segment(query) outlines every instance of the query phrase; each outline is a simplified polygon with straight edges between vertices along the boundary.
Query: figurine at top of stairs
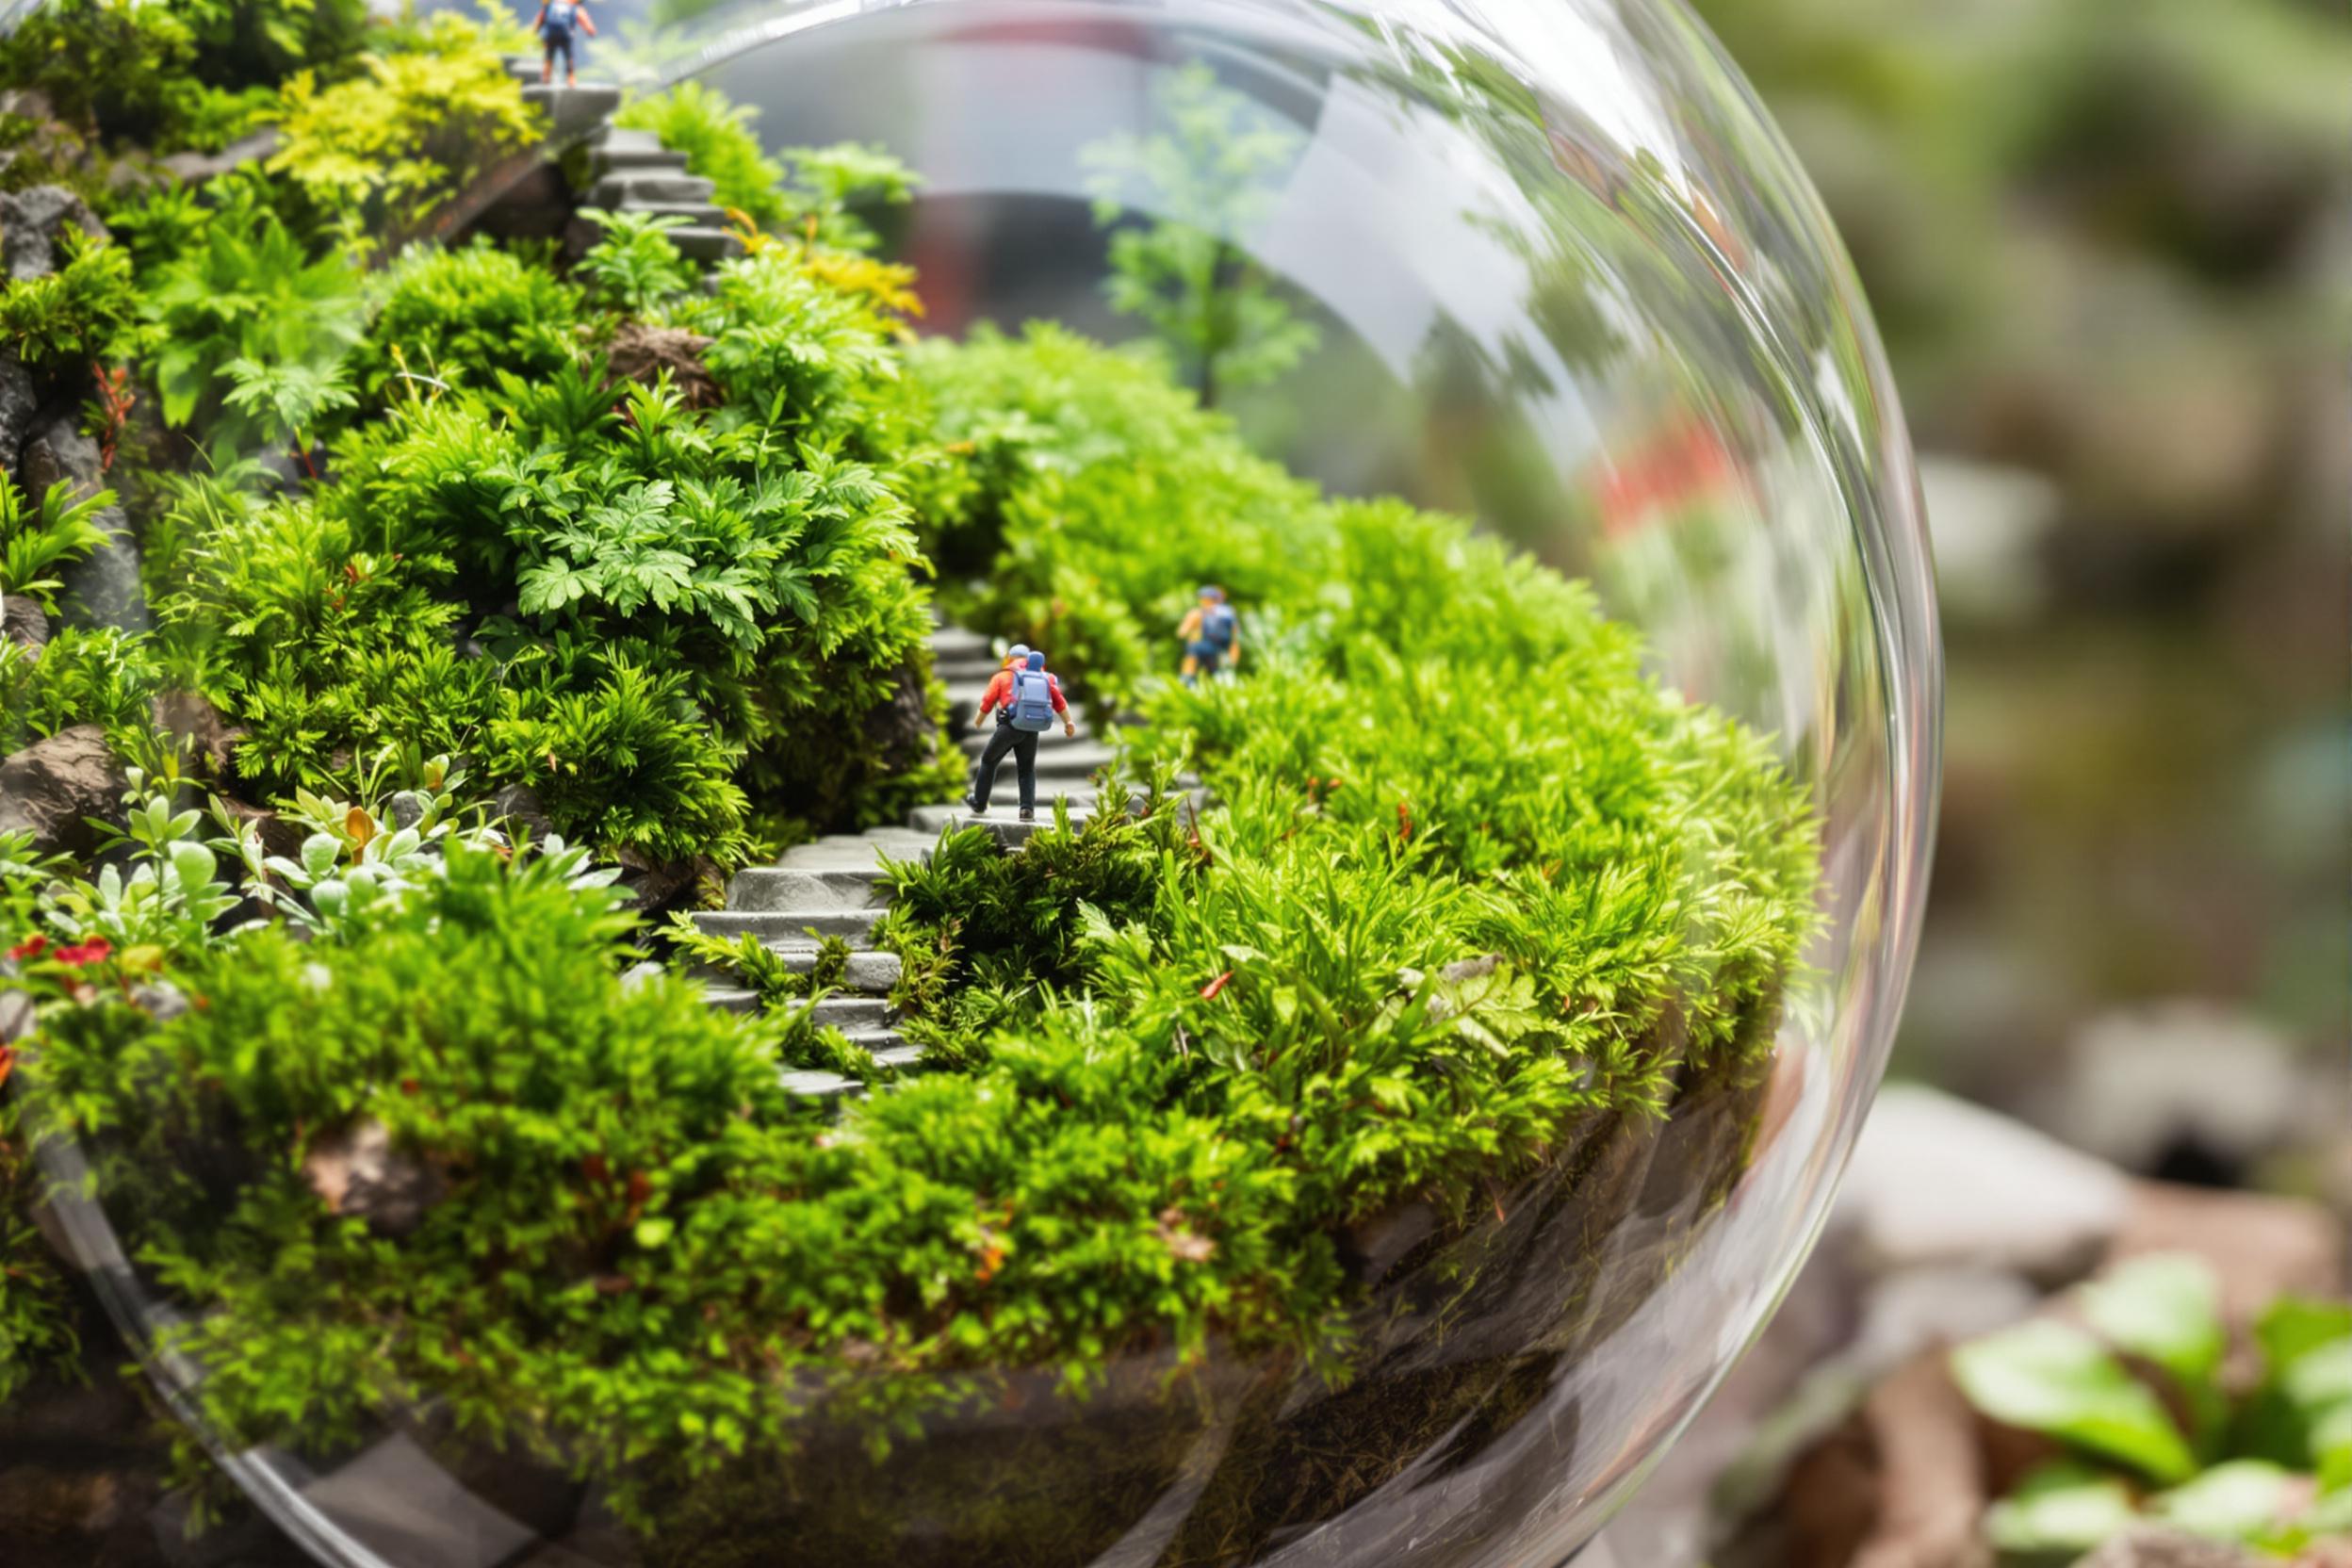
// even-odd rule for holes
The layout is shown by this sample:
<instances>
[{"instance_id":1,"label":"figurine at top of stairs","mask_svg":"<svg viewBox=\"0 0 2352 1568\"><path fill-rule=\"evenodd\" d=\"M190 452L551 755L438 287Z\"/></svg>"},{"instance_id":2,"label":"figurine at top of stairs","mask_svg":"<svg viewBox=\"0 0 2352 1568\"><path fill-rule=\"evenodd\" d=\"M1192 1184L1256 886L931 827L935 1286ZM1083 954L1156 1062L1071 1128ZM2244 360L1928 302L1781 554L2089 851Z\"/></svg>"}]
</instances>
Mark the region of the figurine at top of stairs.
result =
<instances>
[{"instance_id":1,"label":"figurine at top of stairs","mask_svg":"<svg viewBox=\"0 0 2352 1568\"><path fill-rule=\"evenodd\" d=\"M576 61L578 49L577 35L582 33L592 38L597 35L583 0L544 0L532 23L532 29L542 40L546 50L540 81L551 82L555 57L560 49L564 57L565 87L578 87Z\"/></svg>"}]
</instances>

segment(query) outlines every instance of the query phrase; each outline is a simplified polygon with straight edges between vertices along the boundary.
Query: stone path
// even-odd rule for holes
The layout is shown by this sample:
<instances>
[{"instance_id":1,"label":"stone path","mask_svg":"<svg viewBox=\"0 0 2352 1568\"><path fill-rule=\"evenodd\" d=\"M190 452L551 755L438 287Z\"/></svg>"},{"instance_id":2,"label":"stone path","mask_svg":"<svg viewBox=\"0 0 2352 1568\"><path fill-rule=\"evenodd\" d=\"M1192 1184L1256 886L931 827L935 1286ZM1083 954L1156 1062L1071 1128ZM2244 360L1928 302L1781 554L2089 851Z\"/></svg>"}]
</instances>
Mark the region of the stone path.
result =
<instances>
[{"instance_id":1,"label":"stone path","mask_svg":"<svg viewBox=\"0 0 2352 1568\"><path fill-rule=\"evenodd\" d=\"M550 145L560 147L584 137L586 178L575 188L581 206L676 218L684 221L668 236L688 258L712 263L743 253L743 242L727 226L725 211L710 201L714 188L711 180L687 172L685 155L665 149L652 132L613 126L607 122L621 101L620 89L610 84L587 82L576 88L539 83L542 62L538 56L507 56L507 70L524 84L524 98L547 109L551 122ZM576 220L566 233L566 246L575 257L595 242L600 231L583 220Z\"/></svg>"},{"instance_id":2,"label":"stone path","mask_svg":"<svg viewBox=\"0 0 2352 1568\"><path fill-rule=\"evenodd\" d=\"M773 865L745 868L731 879L726 907L694 914L699 928L723 939L754 933L798 972L815 964L821 938L836 936L848 939L852 952L841 986L814 1004L813 1021L837 1028L881 1064L899 1071L920 1070L922 1048L903 1040L886 997L900 977L899 957L872 947L872 929L889 906L879 884L883 856L901 861L927 858L943 828L979 823L1011 851L1054 822L1054 799L1066 800L1073 825L1091 817L1099 804L1092 776L1115 755L1073 705L1074 738L1054 729L1040 738L1037 760L1038 794L1035 823L1018 821L1017 776L1009 758L1001 769L988 817L974 819L959 800L918 807L904 825L825 837L789 850ZM966 628L941 627L932 638L936 671L951 692L950 721L967 757L977 757L988 737L970 728L980 693L1001 664L986 639ZM793 1070L784 1075L788 1086L802 1094L836 1100L864 1092L864 1083L831 1070ZM740 1012L758 1008L759 997L747 988L712 982L708 992L711 1004Z\"/></svg>"}]
</instances>

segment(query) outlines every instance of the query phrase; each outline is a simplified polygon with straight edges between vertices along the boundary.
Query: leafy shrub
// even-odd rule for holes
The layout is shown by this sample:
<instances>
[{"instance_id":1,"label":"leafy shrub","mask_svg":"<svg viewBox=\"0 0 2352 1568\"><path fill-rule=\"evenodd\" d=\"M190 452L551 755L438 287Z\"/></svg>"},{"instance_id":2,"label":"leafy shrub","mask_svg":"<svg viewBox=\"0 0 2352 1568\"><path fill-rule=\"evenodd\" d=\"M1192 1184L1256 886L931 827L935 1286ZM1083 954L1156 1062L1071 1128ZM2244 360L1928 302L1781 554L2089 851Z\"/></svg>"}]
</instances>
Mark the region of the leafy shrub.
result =
<instances>
[{"instance_id":1,"label":"leafy shrub","mask_svg":"<svg viewBox=\"0 0 2352 1568\"><path fill-rule=\"evenodd\" d=\"M94 361L111 360L129 350L139 319L139 304L128 255L122 248L68 227L63 233L61 266L42 277L9 282L0 292L0 338L32 368L48 375Z\"/></svg>"},{"instance_id":2,"label":"leafy shrub","mask_svg":"<svg viewBox=\"0 0 2352 1568\"><path fill-rule=\"evenodd\" d=\"M533 381L494 367L433 397L397 402L337 447L338 481L302 499L214 521L163 612L181 632L218 632L205 690L251 731L239 765L264 789L345 788L353 760L390 742L430 751L477 751L490 783L530 783L565 832L669 858L743 856L750 802L820 822L905 808L907 794L939 790L921 669L930 624L896 471L841 457L865 401L890 395L890 354L861 303L832 298L781 251L723 268L717 295L677 306L680 318L715 337L709 358L731 400L718 410L688 410L670 387L629 384L616 406L598 368L567 362Z\"/></svg>"},{"instance_id":3,"label":"leafy shrub","mask_svg":"<svg viewBox=\"0 0 2352 1568\"><path fill-rule=\"evenodd\" d=\"M359 275L345 253L331 251L316 259L278 215L239 200L208 215L196 238L161 266L147 286L145 311L152 329L152 370L167 423L201 433L208 448L221 459L285 436L285 422L273 401L253 394L233 400L241 386L306 384L311 417L320 411L318 389L339 385L343 362L361 334L363 307Z\"/></svg>"},{"instance_id":4,"label":"leafy shrub","mask_svg":"<svg viewBox=\"0 0 2352 1568\"><path fill-rule=\"evenodd\" d=\"M2316 1543L2352 1539L2352 1305L2282 1298L2266 1308L2254 1330L2263 1373L2250 1393L2232 1387L2222 1376L2228 1337L2213 1271L2195 1257L2154 1254L2129 1262L2077 1294L2087 1327L2039 1319L1964 1346L1952 1356L1953 1374L1970 1401L1991 1420L2045 1434L2066 1451L2025 1475L1985 1518L1985 1534L2008 1561L2070 1560L2146 1519L2282 1558L2298 1556Z\"/></svg>"},{"instance_id":5,"label":"leafy shrub","mask_svg":"<svg viewBox=\"0 0 2352 1568\"><path fill-rule=\"evenodd\" d=\"M536 143L545 136L544 118L523 99L520 86L505 69L499 35L486 24L453 11L436 11L424 25L414 48L367 54L351 79L323 86L312 71L296 72L281 87L277 116L286 141L266 166L299 190L316 213L354 246L365 246L386 229L414 230L439 201L468 185L501 159Z\"/></svg>"},{"instance_id":6,"label":"leafy shrub","mask_svg":"<svg viewBox=\"0 0 2352 1568\"><path fill-rule=\"evenodd\" d=\"M421 396L433 380L454 385L490 385L501 369L526 380L541 380L574 361L580 352L574 337L580 305L577 289L541 266L480 241L451 251L428 243L409 248L384 272L373 290L373 318L355 359L355 380L366 397L383 402L399 391Z\"/></svg>"},{"instance_id":7,"label":"leafy shrub","mask_svg":"<svg viewBox=\"0 0 2352 1568\"><path fill-rule=\"evenodd\" d=\"M118 754L134 755L155 736L150 702L162 686L162 672L153 638L108 628L62 628L35 654L11 642L0 645L7 661L0 662L0 752L81 724L102 725Z\"/></svg>"},{"instance_id":8,"label":"leafy shrub","mask_svg":"<svg viewBox=\"0 0 2352 1568\"><path fill-rule=\"evenodd\" d=\"M622 986L623 928L598 892L573 888L534 858L513 865L459 842L437 876L332 943L302 943L269 928L194 953L171 977L206 1004L156 1024L122 1002L51 1003L40 1013L39 1102L96 1153L111 1211L172 1290L218 1304L175 1341L206 1364L206 1407L238 1442L349 1437L382 1405L431 1386L462 1431L621 1478L624 1508L738 1455L790 1453L797 1415L814 1402L874 1414L952 1367L1046 1361L1157 1322L1182 1355L1201 1355L1213 1323L1292 1341L1330 1278L1296 1270L1282 1238L1287 1184L1185 1114L1135 1123L1161 1071L1138 1053L1104 1054L1066 1030L1006 1051L994 1096L961 1079L913 1084L867 1106L855 1144L821 1137L777 1084L777 1041L758 1022L710 1011L694 988L669 979ZM392 1246L365 1214L340 1213L311 1174L352 1129L370 1122L436 1189ZM844 1354L869 1350L898 1367L903 1382L844 1372ZM202 1174L168 1150L214 1152Z\"/></svg>"}]
</instances>

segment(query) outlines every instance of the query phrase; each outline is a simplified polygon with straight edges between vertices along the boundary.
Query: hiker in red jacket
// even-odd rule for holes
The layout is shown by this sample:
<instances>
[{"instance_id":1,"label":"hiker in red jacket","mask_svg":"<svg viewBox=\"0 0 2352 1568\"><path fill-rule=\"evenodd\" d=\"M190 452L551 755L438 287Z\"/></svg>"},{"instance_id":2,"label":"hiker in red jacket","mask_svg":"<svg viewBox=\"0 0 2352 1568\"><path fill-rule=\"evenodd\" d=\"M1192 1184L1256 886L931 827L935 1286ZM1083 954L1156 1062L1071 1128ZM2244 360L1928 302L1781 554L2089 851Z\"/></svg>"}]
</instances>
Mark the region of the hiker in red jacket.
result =
<instances>
[{"instance_id":1,"label":"hiker in red jacket","mask_svg":"<svg viewBox=\"0 0 2352 1568\"><path fill-rule=\"evenodd\" d=\"M1021 664L1010 664L993 677L985 692L973 726L982 729L994 711L997 727L974 769L972 784L963 801L973 816L985 815L997 769L1009 750L1017 760L1021 822L1034 821L1037 745L1038 737L1059 716L1066 736L1074 736L1075 727L1057 679L1046 672L1043 652L1029 651Z\"/></svg>"}]
</instances>

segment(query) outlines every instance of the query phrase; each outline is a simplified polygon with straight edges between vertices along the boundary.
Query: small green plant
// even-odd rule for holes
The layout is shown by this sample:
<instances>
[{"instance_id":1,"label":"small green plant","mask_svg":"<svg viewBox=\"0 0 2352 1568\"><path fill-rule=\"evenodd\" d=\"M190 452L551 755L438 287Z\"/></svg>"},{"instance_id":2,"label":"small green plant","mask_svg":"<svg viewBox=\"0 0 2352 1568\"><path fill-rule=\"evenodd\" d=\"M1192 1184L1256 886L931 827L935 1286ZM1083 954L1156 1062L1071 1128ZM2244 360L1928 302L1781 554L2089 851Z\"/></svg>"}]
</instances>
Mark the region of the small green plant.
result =
<instances>
[{"instance_id":1,"label":"small green plant","mask_svg":"<svg viewBox=\"0 0 2352 1568\"><path fill-rule=\"evenodd\" d=\"M583 208L580 215L600 229L603 236L582 257L577 270L587 279L590 300L636 318L652 318L662 303L683 293L693 284L694 271L667 235L684 224L684 220L672 216Z\"/></svg>"},{"instance_id":2,"label":"small green plant","mask_svg":"<svg viewBox=\"0 0 2352 1568\"><path fill-rule=\"evenodd\" d=\"M501 369L528 380L544 379L580 357L575 335L580 310L579 290L540 265L480 241L450 251L430 243L410 247L380 277L372 292L375 313L355 360L358 386L372 400L432 396L441 385L491 385Z\"/></svg>"},{"instance_id":3,"label":"small green plant","mask_svg":"<svg viewBox=\"0 0 2352 1568\"><path fill-rule=\"evenodd\" d=\"M96 361L109 361L130 351L137 340L140 308L127 251L69 226L61 234L62 255L59 269L41 277L9 282L0 292L0 338L28 364L47 374Z\"/></svg>"},{"instance_id":4,"label":"small green plant","mask_svg":"<svg viewBox=\"0 0 2352 1568\"><path fill-rule=\"evenodd\" d=\"M1145 223L1113 228L1105 289L1113 309L1141 318L1169 349L1204 406L1214 406L1223 393L1275 379L1294 367L1320 339L1314 324L1298 319L1280 285L1266 275L1241 247L1275 204L1274 181L1296 161L1305 139L1217 80L1210 68L1196 61L1168 78L1158 101L1168 129L1149 135L1120 134L1088 146L1080 155L1090 171L1099 224L1114 227L1135 207L1149 215Z\"/></svg>"},{"instance_id":5,"label":"small green plant","mask_svg":"<svg viewBox=\"0 0 2352 1568\"><path fill-rule=\"evenodd\" d=\"M335 407L349 405L340 367L362 331L361 279L347 255L332 251L315 259L277 214L237 201L210 215L197 241L176 252L150 282L145 307L154 344L151 365L167 423L203 433L208 449L223 460L289 437ZM290 426L287 412L303 417Z\"/></svg>"},{"instance_id":6,"label":"small green plant","mask_svg":"<svg viewBox=\"0 0 2352 1568\"><path fill-rule=\"evenodd\" d=\"M115 499L111 491L100 491L76 502L72 481L59 480L29 509L15 482L0 475L0 596L24 595L54 612L62 581L53 574L57 568L84 558L106 542L107 535L92 519Z\"/></svg>"},{"instance_id":7,"label":"small green plant","mask_svg":"<svg viewBox=\"0 0 2352 1568\"><path fill-rule=\"evenodd\" d=\"M2283 1298L2268 1307L2254 1329L2263 1370L2252 1390L2231 1388L2223 1376L2227 1338L2216 1279L2201 1260L2154 1254L2125 1265L2077 1294L2085 1328L2042 1318L1960 1348L1951 1358L1954 1375L1972 1404L1992 1419L2055 1438L2068 1452L2027 1476L1985 1518L1986 1534L2005 1559L2026 1563L2067 1561L2136 1523L2149 1521L2281 1557L2294 1557L2317 1541L2352 1540L2352 1305Z\"/></svg>"}]
</instances>

